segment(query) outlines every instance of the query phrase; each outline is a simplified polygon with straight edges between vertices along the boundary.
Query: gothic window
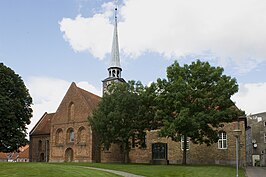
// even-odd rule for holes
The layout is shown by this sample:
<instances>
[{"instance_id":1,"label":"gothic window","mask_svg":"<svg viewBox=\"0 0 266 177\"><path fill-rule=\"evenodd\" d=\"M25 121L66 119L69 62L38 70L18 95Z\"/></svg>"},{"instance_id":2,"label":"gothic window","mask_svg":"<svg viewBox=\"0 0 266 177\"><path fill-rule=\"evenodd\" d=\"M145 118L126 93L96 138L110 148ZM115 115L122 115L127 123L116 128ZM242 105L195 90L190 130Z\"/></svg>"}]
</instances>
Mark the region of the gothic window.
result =
<instances>
[{"instance_id":1,"label":"gothic window","mask_svg":"<svg viewBox=\"0 0 266 177\"><path fill-rule=\"evenodd\" d=\"M41 151L42 151L42 140L39 140L38 145L38 150Z\"/></svg>"},{"instance_id":2,"label":"gothic window","mask_svg":"<svg viewBox=\"0 0 266 177\"><path fill-rule=\"evenodd\" d=\"M85 143L86 141L86 135L85 128L84 127L80 127L78 131L78 143Z\"/></svg>"},{"instance_id":3,"label":"gothic window","mask_svg":"<svg viewBox=\"0 0 266 177\"><path fill-rule=\"evenodd\" d=\"M182 134L181 139L181 149L184 150L184 137ZM190 146L189 141L190 143L190 139L191 138L187 137L187 145L186 150L189 150Z\"/></svg>"},{"instance_id":4,"label":"gothic window","mask_svg":"<svg viewBox=\"0 0 266 177\"><path fill-rule=\"evenodd\" d=\"M220 132L219 135L218 145L218 149L227 149L227 136L226 132Z\"/></svg>"},{"instance_id":5,"label":"gothic window","mask_svg":"<svg viewBox=\"0 0 266 177\"><path fill-rule=\"evenodd\" d=\"M63 143L63 132L61 128L59 130L58 128L56 132L55 141L56 145L58 145Z\"/></svg>"},{"instance_id":6,"label":"gothic window","mask_svg":"<svg viewBox=\"0 0 266 177\"><path fill-rule=\"evenodd\" d=\"M68 143L74 143L74 132L73 128L69 128L67 131L67 139Z\"/></svg>"},{"instance_id":7,"label":"gothic window","mask_svg":"<svg viewBox=\"0 0 266 177\"><path fill-rule=\"evenodd\" d=\"M147 139L147 135L145 134L144 133L143 138L141 145L142 148L146 148L147 146L147 141L146 143Z\"/></svg>"},{"instance_id":8,"label":"gothic window","mask_svg":"<svg viewBox=\"0 0 266 177\"><path fill-rule=\"evenodd\" d=\"M68 112L68 118L69 120L73 120L74 118L74 104L72 101L69 105Z\"/></svg>"}]
</instances>

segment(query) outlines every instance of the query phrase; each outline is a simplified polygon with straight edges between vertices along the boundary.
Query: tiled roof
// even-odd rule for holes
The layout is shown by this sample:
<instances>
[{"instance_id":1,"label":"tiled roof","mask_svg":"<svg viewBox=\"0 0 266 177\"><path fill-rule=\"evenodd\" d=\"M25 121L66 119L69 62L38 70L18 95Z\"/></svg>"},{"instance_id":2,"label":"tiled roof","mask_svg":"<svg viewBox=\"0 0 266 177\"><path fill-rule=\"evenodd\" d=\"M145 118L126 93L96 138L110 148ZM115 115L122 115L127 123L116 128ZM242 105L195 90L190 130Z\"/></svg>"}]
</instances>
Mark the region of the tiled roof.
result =
<instances>
[{"instance_id":1,"label":"tiled roof","mask_svg":"<svg viewBox=\"0 0 266 177\"><path fill-rule=\"evenodd\" d=\"M101 99L102 98L85 90L78 87L77 87L82 96L83 96L90 107L92 109L96 108Z\"/></svg>"},{"instance_id":2,"label":"tiled roof","mask_svg":"<svg viewBox=\"0 0 266 177\"><path fill-rule=\"evenodd\" d=\"M25 145L27 146L20 147L19 150L21 152L16 152L6 153L0 152L0 159L7 159L9 155L13 154L12 155L12 159L15 160L17 159L15 158L24 158L29 159L29 145Z\"/></svg>"},{"instance_id":3,"label":"tiled roof","mask_svg":"<svg viewBox=\"0 0 266 177\"><path fill-rule=\"evenodd\" d=\"M39 121L32 130L31 129L30 135L35 135L46 134L50 134L51 120L54 114L55 113L49 113L45 112L41 119Z\"/></svg>"}]
</instances>

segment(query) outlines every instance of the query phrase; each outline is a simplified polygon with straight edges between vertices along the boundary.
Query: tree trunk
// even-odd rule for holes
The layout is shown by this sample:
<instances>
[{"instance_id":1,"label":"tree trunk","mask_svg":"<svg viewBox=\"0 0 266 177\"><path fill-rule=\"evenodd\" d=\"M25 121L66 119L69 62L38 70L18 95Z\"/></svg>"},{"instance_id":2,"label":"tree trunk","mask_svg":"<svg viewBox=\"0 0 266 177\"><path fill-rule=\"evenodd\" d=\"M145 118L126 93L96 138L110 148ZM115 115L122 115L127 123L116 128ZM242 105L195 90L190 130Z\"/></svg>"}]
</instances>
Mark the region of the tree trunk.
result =
<instances>
[{"instance_id":1,"label":"tree trunk","mask_svg":"<svg viewBox=\"0 0 266 177\"><path fill-rule=\"evenodd\" d=\"M183 135L184 139L183 137L183 155L182 164L185 165L186 165L186 158L187 152L186 154L187 150L187 135Z\"/></svg>"},{"instance_id":2,"label":"tree trunk","mask_svg":"<svg viewBox=\"0 0 266 177\"><path fill-rule=\"evenodd\" d=\"M123 158L124 162L125 163L129 163L129 146L128 148L129 144L130 143L123 143L123 152L124 160Z\"/></svg>"}]
</instances>

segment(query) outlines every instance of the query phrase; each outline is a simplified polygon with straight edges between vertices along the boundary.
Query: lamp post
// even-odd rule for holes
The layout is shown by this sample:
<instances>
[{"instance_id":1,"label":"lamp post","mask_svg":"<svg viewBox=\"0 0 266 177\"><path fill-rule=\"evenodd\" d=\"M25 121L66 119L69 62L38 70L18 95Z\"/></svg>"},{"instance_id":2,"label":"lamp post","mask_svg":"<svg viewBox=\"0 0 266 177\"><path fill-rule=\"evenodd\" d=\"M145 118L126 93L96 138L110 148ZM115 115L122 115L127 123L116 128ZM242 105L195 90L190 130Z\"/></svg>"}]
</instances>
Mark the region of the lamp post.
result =
<instances>
[{"instance_id":1,"label":"lamp post","mask_svg":"<svg viewBox=\"0 0 266 177\"><path fill-rule=\"evenodd\" d=\"M239 159L238 160L239 156L238 158L239 154L239 146L238 148L239 144L239 138L241 134L241 130L240 129L236 129L232 131L234 132L233 133L236 138L236 177L238 177L238 173L239 163L238 165Z\"/></svg>"}]
</instances>

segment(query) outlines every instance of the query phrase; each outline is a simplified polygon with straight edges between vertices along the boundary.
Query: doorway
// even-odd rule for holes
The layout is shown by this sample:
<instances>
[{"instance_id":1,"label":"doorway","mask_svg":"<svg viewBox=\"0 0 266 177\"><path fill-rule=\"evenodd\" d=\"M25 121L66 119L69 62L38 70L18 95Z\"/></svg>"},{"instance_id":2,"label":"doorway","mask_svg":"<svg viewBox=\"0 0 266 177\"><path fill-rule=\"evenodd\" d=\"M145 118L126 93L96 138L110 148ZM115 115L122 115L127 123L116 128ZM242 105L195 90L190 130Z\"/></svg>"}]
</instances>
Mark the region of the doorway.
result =
<instances>
[{"instance_id":1,"label":"doorway","mask_svg":"<svg viewBox=\"0 0 266 177\"><path fill-rule=\"evenodd\" d=\"M67 148L65 152L65 162L72 162L73 160L73 149L71 148Z\"/></svg>"}]
</instances>

